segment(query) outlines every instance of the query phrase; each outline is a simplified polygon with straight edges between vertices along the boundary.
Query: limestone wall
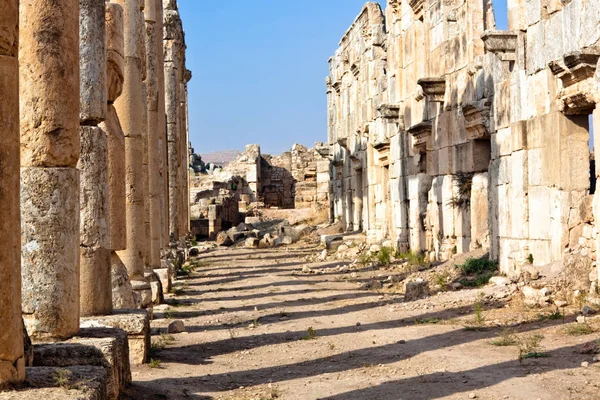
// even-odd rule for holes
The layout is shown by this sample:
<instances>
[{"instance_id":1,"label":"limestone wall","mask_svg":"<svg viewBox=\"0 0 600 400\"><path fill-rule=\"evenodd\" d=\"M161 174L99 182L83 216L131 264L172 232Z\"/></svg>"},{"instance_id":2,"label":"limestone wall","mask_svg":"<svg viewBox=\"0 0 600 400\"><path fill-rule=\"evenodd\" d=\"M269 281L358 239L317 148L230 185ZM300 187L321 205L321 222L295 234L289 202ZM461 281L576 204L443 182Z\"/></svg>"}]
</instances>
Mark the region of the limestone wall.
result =
<instances>
[{"instance_id":1,"label":"limestone wall","mask_svg":"<svg viewBox=\"0 0 600 400\"><path fill-rule=\"evenodd\" d=\"M517 276L528 263L543 269L573 253L595 262L596 232L594 213L595 167L589 156L589 115L595 112L597 97L597 70L600 14L594 2L509 2L510 31L496 31L491 2L466 0L446 2L430 0L389 0L384 12L377 3L367 3L340 42L340 46L331 59L327 88L329 124L328 143L332 164L330 191L332 216L344 222L348 230L364 230L372 241L391 239L399 249L426 252L430 260L446 260L454 254L489 247L491 256L499 261L502 271Z\"/></svg>"}]
</instances>

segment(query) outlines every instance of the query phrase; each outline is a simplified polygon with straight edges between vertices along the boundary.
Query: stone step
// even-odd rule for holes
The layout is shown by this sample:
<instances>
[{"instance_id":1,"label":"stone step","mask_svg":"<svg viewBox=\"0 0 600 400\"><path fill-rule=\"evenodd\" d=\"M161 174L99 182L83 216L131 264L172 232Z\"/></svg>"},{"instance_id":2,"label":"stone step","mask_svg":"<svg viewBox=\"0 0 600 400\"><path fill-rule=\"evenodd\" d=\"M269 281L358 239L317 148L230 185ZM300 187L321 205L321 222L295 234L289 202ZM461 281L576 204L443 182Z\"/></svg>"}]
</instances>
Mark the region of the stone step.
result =
<instances>
[{"instance_id":1,"label":"stone step","mask_svg":"<svg viewBox=\"0 0 600 400\"><path fill-rule=\"evenodd\" d=\"M32 367L26 369L27 380L14 390L0 393L0 400L108 400L107 393L107 373L103 367L93 366L74 366L70 367Z\"/></svg>"},{"instance_id":2,"label":"stone step","mask_svg":"<svg viewBox=\"0 0 600 400\"><path fill-rule=\"evenodd\" d=\"M81 318L81 328L116 328L124 330L127 334L129 346L129 357L131 365L140 365L147 362L147 356L151 345L150 324L150 317L147 310L115 310L113 314L107 316L87 317Z\"/></svg>"}]
</instances>

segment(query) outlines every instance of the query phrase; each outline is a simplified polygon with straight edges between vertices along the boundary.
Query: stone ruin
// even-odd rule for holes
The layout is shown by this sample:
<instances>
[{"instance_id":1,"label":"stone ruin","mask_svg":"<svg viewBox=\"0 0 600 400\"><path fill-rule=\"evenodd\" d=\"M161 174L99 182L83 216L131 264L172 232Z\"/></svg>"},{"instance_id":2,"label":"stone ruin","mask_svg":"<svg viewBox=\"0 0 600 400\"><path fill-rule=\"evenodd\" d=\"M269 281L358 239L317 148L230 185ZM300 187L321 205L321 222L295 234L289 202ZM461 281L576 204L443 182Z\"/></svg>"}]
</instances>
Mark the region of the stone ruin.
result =
<instances>
[{"instance_id":1,"label":"stone ruin","mask_svg":"<svg viewBox=\"0 0 600 400\"><path fill-rule=\"evenodd\" d=\"M330 162L328 156L329 148L318 142L313 150L295 143L291 151L275 156L261 153L260 145L248 145L243 153L221 170L216 170L209 174L197 174L191 178L190 194L192 229L194 235L214 239L218 233L231 228L246 220L251 223L254 209L262 207L274 207L286 209L310 208L314 210L329 210L329 200Z\"/></svg>"},{"instance_id":2,"label":"stone ruin","mask_svg":"<svg viewBox=\"0 0 600 400\"><path fill-rule=\"evenodd\" d=\"M149 311L175 270L174 259L181 258L189 232L187 86L192 74L185 68L185 40L176 0L80 0L32 1L4 0L0 17L0 127L0 206L3 212L0 222L0 277L4 289L0 297L0 387L11 385L14 391L0 392L0 399L38 399L42 394L53 399L118 399L122 388L131 380L130 363L145 363L149 344ZM55 387L57 374L86 385L68 391Z\"/></svg>"},{"instance_id":3,"label":"stone ruin","mask_svg":"<svg viewBox=\"0 0 600 400\"><path fill-rule=\"evenodd\" d=\"M582 0L529 2L521 0L508 0L508 30L497 30L491 1L388 0L385 12L378 3L367 3L341 40L339 48L329 61L331 75L326 79L329 121L328 146L332 162L330 194L333 218L340 219L348 230L363 230L372 242L390 239L400 251L425 252L431 261L450 259L455 254L485 248L508 277L518 277L524 269L533 267L546 274L579 265L580 277L592 294L597 294L598 269L596 265L600 204L594 193L599 172L590 151L591 133L600 130L600 71L597 67L600 56L600 3Z\"/></svg>"}]
</instances>

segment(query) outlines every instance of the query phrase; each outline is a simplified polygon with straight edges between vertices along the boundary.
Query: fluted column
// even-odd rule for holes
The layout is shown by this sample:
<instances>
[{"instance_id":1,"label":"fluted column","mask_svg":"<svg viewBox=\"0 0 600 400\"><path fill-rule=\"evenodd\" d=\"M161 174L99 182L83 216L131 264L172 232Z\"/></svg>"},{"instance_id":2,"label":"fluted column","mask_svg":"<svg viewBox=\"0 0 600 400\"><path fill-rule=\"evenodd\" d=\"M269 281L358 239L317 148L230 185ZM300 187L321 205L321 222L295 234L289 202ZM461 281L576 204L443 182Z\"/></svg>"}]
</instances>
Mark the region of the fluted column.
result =
<instances>
[{"instance_id":1,"label":"fluted column","mask_svg":"<svg viewBox=\"0 0 600 400\"><path fill-rule=\"evenodd\" d=\"M80 153L79 120L79 0L22 0L20 12L19 70L20 74L21 187L22 261L23 293L22 304L25 321L30 334L35 338L67 338L79 331L79 289L80 285L79 242L79 172L77 165Z\"/></svg>"},{"instance_id":2,"label":"fluted column","mask_svg":"<svg viewBox=\"0 0 600 400\"><path fill-rule=\"evenodd\" d=\"M25 371L21 313L21 283L19 193L19 89L18 44L19 0L5 0L0 17L0 92L2 96L0 103L0 172L0 207L2 214L0 221L0 280L2 288L0 295L0 369L0 386L24 380Z\"/></svg>"}]
</instances>

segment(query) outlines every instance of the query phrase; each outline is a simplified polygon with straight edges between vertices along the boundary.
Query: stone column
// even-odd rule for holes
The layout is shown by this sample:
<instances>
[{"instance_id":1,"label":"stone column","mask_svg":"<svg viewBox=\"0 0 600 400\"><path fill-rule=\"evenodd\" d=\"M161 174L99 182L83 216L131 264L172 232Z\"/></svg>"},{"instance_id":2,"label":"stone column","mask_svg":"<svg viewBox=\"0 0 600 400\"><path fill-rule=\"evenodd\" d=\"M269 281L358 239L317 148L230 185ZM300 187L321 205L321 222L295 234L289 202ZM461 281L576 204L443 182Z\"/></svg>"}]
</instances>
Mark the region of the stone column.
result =
<instances>
[{"instance_id":1,"label":"stone column","mask_svg":"<svg viewBox=\"0 0 600 400\"><path fill-rule=\"evenodd\" d=\"M148 159L148 202L149 226L149 252L148 259L149 265L152 269L161 268L160 256L162 227L161 222L161 198L162 188L160 182L160 143L159 138L161 130L159 126L159 70L163 68L159 61L159 50L158 43L162 43L162 32L157 30L157 7L160 7L162 15L162 3L158 4L155 0L145 0L145 4L146 52L147 73L146 77L147 97L147 119L148 135L147 139Z\"/></svg>"},{"instance_id":2,"label":"stone column","mask_svg":"<svg viewBox=\"0 0 600 400\"><path fill-rule=\"evenodd\" d=\"M80 183L80 259L81 269L80 282L81 286L80 303L82 316L100 315L112 313L111 274L111 260L109 222L108 150L108 142L107 133L97 125L106 119L107 106L105 24L105 0L79 0L80 70L80 128L81 154L78 165L81 174Z\"/></svg>"},{"instance_id":3,"label":"stone column","mask_svg":"<svg viewBox=\"0 0 600 400\"><path fill-rule=\"evenodd\" d=\"M24 351L21 316L20 224L19 187L19 95L18 38L19 0L9 0L4 2L0 16L0 92L2 96L0 103L0 173L0 207L2 214L0 222L0 280L3 289L0 295L0 366L0 386L9 383L23 381L25 372Z\"/></svg>"},{"instance_id":4,"label":"stone column","mask_svg":"<svg viewBox=\"0 0 600 400\"><path fill-rule=\"evenodd\" d=\"M123 94L115 100L115 107L125 136L126 206L126 228L127 244L126 249L117 253L125 265L132 283L133 289L141 295L142 306L148 305L151 299L150 287L144 276L144 239L145 235L144 174L142 162L146 132L144 132L144 111L146 102L143 93L142 83L145 73L145 56L143 30L144 25L143 16L143 5L140 0L117 0L116 3L122 5L124 12L124 77Z\"/></svg>"},{"instance_id":5,"label":"stone column","mask_svg":"<svg viewBox=\"0 0 600 400\"><path fill-rule=\"evenodd\" d=\"M160 224L161 228L160 237L160 248L165 249L169 243L169 226L168 222L169 218L168 195L167 160L167 152L165 104L165 86L164 67L163 38L163 14L163 0L155 0L156 19L155 24L156 37L157 71L157 78L158 94L157 101L158 105L157 109L158 119L157 123L158 151L157 156L159 185L160 189L160 200L159 204L160 210Z\"/></svg>"},{"instance_id":6,"label":"stone column","mask_svg":"<svg viewBox=\"0 0 600 400\"><path fill-rule=\"evenodd\" d=\"M80 151L79 120L79 0L29 0L21 1L19 54L21 155L21 201L22 247L21 251L23 284L22 307L28 331L33 338L58 339L70 337L78 332L80 312L79 215L79 171L77 167Z\"/></svg>"},{"instance_id":7,"label":"stone column","mask_svg":"<svg viewBox=\"0 0 600 400\"><path fill-rule=\"evenodd\" d=\"M105 12L106 30L107 112L107 119L99 125L107 133L108 143L109 222L111 259L112 293L112 304L115 309L129 309L137 307L126 268L116 251L126 249L127 245L126 222L126 192L125 137L114 104L115 100L121 95L124 81L124 32L123 9L118 3L107 3Z\"/></svg>"},{"instance_id":8,"label":"stone column","mask_svg":"<svg viewBox=\"0 0 600 400\"><path fill-rule=\"evenodd\" d=\"M182 67L183 62L182 55L184 47L182 25L176 2L172 0L164 0L164 38L164 76L167 131L168 161L169 209L169 233L170 241L177 241L180 237L180 223L181 203L180 199L181 181L180 167L181 159L180 155L181 137L181 121L180 108L181 90L180 86L183 74Z\"/></svg>"}]
</instances>

